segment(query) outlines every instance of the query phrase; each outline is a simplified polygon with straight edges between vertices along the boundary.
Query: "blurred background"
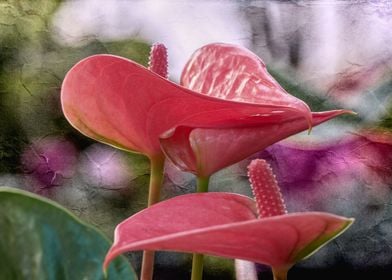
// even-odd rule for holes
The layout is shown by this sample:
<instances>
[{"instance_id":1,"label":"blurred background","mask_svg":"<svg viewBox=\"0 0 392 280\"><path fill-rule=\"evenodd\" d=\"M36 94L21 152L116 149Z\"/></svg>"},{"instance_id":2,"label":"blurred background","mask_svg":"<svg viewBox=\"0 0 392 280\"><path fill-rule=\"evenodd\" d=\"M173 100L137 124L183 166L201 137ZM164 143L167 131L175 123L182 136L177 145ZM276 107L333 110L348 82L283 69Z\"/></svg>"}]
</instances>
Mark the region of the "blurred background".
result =
<instances>
[{"instance_id":1,"label":"blurred background","mask_svg":"<svg viewBox=\"0 0 392 280\"><path fill-rule=\"evenodd\" d=\"M271 164L281 186L290 212L301 211L324 211L357 218L354 227L309 259L298 264L289 274L289 279L328 279L344 272L387 279L392 275L392 133L392 2L386 0L354 1L131 1L109 0L46 1L0 0L0 186L9 186L29 190L59 202L84 220L98 227L111 239L117 223L146 206L149 165L146 157L126 153L89 140L71 128L63 116L59 100L61 84L66 72L80 59L96 53L108 53L126 57L143 64L147 64L150 45L155 42L165 43L169 53L169 78L176 83L187 60L194 51L203 45L214 42L232 43L249 48L264 60L270 72L288 92L306 101L313 111L341 108L354 110L359 115L342 117L313 129L312 135L302 134L289 138L213 176L210 189L214 191L231 191L252 195L246 175L246 167L251 158L264 158ZM158 253L156 279L188 279L191 259L188 254ZM194 191L195 181L193 176L179 171L167 162L163 194L164 198ZM233 279L233 261L208 257L204 279ZM270 279L271 275L266 267L258 266L259 279ZM140 263L140 253L128 254L136 268Z\"/></svg>"}]
</instances>

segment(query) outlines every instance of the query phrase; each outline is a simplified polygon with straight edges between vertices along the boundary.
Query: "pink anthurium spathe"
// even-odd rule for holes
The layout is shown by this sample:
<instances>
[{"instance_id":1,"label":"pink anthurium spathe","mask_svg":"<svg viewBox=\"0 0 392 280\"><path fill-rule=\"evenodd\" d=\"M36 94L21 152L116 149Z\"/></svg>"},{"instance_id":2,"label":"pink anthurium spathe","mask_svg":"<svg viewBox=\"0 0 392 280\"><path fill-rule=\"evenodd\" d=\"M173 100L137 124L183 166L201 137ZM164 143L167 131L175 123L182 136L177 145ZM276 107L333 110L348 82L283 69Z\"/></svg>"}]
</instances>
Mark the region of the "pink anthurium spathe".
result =
<instances>
[{"instance_id":1,"label":"pink anthurium spathe","mask_svg":"<svg viewBox=\"0 0 392 280\"><path fill-rule=\"evenodd\" d=\"M223 168L240 161L278 141L304 130L308 127L307 121L303 118L287 112L286 116L281 115L277 119L265 117L266 123L262 125L237 126L216 128L192 128L184 126L179 126L169 131L162 135L161 140L162 146L166 154L176 166L185 171L191 172L202 177L208 177ZM344 110L331 111L316 113L312 113L312 126L315 126L328 120L334 117L349 112ZM273 114L274 110L269 111Z\"/></svg>"},{"instance_id":2,"label":"pink anthurium spathe","mask_svg":"<svg viewBox=\"0 0 392 280\"><path fill-rule=\"evenodd\" d=\"M212 97L262 106L264 110L246 119L247 126L233 121L225 126L215 127L178 125L162 135L161 140L162 146L167 156L182 170L191 172L203 177L208 177L215 172L241 160L252 154L265 148L270 145L287 137L322 123L341 114L351 112L346 110L338 110L315 113L310 113L308 120L290 107L296 107L302 102L287 93L268 73L265 65L259 57L244 48L232 45L215 43L203 47L195 52L185 67L181 79L181 84L185 87ZM253 122L255 116L263 119L262 123ZM274 104L279 104L285 109L277 109Z\"/></svg>"},{"instance_id":3,"label":"pink anthurium spathe","mask_svg":"<svg viewBox=\"0 0 392 280\"><path fill-rule=\"evenodd\" d=\"M232 149L234 158L226 158L222 161L218 157L208 160L220 162L199 172L208 175L243 158L243 154L249 155L281 139L346 112L341 110L321 113L313 116L306 104L300 100L286 93L268 74L262 61L255 55L243 49L230 46L236 51L223 49L220 53L231 59L238 59L238 63L229 65L229 67L235 67L236 76L225 75L222 69L229 69L220 65L223 60L217 60L216 75L221 83L226 76L227 84L231 81L235 84L242 83L246 85L241 93L242 98L232 98L220 90L225 86L218 87L212 86L210 90L198 87L196 91L188 89L196 87L193 81L189 83L183 82L185 87L174 84L154 71L154 65L150 70L128 59L110 55L95 55L78 62L67 74L63 82L61 93L62 106L65 116L73 126L84 134L94 139L127 150L142 153L151 158L162 156L159 138L164 133L164 145L172 160L177 163L178 154L185 152L187 158L183 161L188 163L191 157L204 158L198 153L191 155L187 152L188 145L183 144L184 148L179 146L178 142L187 136L183 129L174 129L184 127L191 132L196 128L259 128L264 132L262 139L273 131L275 137L267 137L269 141L260 139L260 130L255 137L259 141L249 152L243 143L250 140L238 141L238 147ZM197 161L187 170L195 172L195 165L206 165L204 160ZM198 147L205 153L210 151L209 142ZM226 137L215 132L211 139L219 140ZM207 57L208 65L215 65L214 58ZM241 158L234 156L241 149ZM155 66L167 75L167 71ZM206 85L212 81L206 77ZM257 97L249 99L250 93ZM179 147L173 152L173 146ZM215 68L211 66L208 73ZM206 92L198 92L199 88ZM196 66L190 69L198 70ZM251 77L250 71L254 71ZM212 94L211 90L217 93Z\"/></svg>"},{"instance_id":4,"label":"pink anthurium spathe","mask_svg":"<svg viewBox=\"0 0 392 280\"><path fill-rule=\"evenodd\" d=\"M124 149L145 154L151 158L161 155L159 136L170 129L178 126L216 128L224 127L264 125L271 122L271 118L266 118L262 115L275 110L277 116L272 118L274 122L296 118L304 119L305 129L309 126L312 118L311 113L307 105L299 99L284 93L280 94L280 99L275 96L270 98L266 97L264 103L251 103L226 100L207 96L175 84L152 71L128 59L110 55L94 55L79 62L68 72L63 82L61 93L62 108L67 119L73 126L84 134L99 141Z\"/></svg>"},{"instance_id":5,"label":"pink anthurium spathe","mask_svg":"<svg viewBox=\"0 0 392 280\"><path fill-rule=\"evenodd\" d=\"M231 258L237 258L270 265L276 276L286 280L286 271L297 262L309 256L326 243L340 234L352 224L353 220L327 213L317 212L310 212L287 214L279 189L271 172L264 161L258 160L250 164L249 173L256 202L248 197L231 193L202 193L179 196L157 204L132 216L117 226L114 243L107 255L104 264L104 268L117 256L125 252L139 250L167 250L208 254Z\"/></svg>"}]
</instances>

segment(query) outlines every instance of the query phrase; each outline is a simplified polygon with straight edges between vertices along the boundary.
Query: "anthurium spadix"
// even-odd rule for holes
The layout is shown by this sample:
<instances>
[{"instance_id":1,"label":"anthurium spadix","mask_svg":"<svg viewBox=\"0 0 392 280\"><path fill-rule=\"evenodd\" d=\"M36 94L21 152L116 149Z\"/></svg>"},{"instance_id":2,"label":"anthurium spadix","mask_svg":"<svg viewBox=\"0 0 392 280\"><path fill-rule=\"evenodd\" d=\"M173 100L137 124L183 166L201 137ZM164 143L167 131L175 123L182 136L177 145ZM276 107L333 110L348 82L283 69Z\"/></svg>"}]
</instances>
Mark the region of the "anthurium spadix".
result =
<instances>
[{"instance_id":1,"label":"anthurium spadix","mask_svg":"<svg viewBox=\"0 0 392 280\"><path fill-rule=\"evenodd\" d=\"M117 226L114 243L107 255L104 264L105 269L116 256L125 252L139 250L168 250L186 252L194 252L232 258L243 259L271 266L277 279L286 279L286 273L295 263L309 256L329 241L337 236L350 226L353 220L343 217L321 212L308 212L287 214L279 189L271 172L265 162L258 160L250 164L249 173L256 200L241 195L230 193L199 193L179 196L157 204L132 216Z\"/></svg>"},{"instance_id":2,"label":"anthurium spadix","mask_svg":"<svg viewBox=\"0 0 392 280\"><path fill-rule=\"evenodd\" d=\"M270 145L289 136L310 128L341 114L351 112L346 110L338 110L314 113L304 110L306 106L303 102L287 93L269 74L263 61L249 50L233 45L216 43L205 46L195 52L184 68L181 79L181 85L196 92L223 100L227 100L257 105L264 109L259 112L246 117L239 122L233 120L225 125L217 127L177 125L161 136L162 146L167 156L179 167L183 170L191 172L203 177L207 177L219 170L241 160L254 153L261 150ZM306 111L307 116L303 117Z\"/></svg>"}]
</instances>

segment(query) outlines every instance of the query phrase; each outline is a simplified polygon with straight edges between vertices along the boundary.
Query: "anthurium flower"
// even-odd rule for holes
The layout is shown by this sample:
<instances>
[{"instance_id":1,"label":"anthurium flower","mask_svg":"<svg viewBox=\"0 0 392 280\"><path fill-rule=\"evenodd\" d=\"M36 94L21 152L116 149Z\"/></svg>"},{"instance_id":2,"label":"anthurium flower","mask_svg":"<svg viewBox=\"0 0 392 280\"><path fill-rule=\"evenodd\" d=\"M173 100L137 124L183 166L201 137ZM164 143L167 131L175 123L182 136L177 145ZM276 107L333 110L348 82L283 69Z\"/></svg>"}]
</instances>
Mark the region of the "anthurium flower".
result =
<instances>
[{"instance_id":1,"label":"anthurium flower","mask_svg":"<svg viewBox=\"0 0 392 280\"><path fill-rule=\"evenodd\" d=\"M278 279L286 279L287 270L297 262L311 255L326 243L341 233L350 226L353 220L327 213L317 212L310 212L287 214L282 196L271 171L264 161L258 160L250 164L249 172L256 202L248 197L231 193L199 193L180 196L161 202L132 216L117 226L114 243L107 255L104 264L105 269L111 260L125 252L139 250L171 250L185 252L194 252L232 258L238 258L266 264L271 266Z\"/></svg>"},{"instance_id":2,"label":"anthurium flower","mask_svg":"<svg viewBox=\"0 0 392 280\"><path fill-rule=\"evenodd\" d=\"M151 158L161 155L159 136L173 128L217 128L239 128L261 127L263 137L268 139L260 141L260 131L257 136L259 144L247 153L255 151L292 134L307 129L311 124L316 125L337 115L344 113L344 111L333 111L312 115L307 105L300 100L286 93L268 74L263 63L258 57L246 50L230 46L228 50L219 48L219 53L239 63L230 65L236 75L230 76L218 66L228 60L208 58L208 65L217 65L217 71L212 77L218 77L217 81L235 85L242 84L235 92L242 90L240 98L230 100L221 88L211 87L210 91L200 87L195 91L187 88L195 88L192 83L184 83L185 87L179 86L150 70L128 59L110 55L95 55L78 62L67 74L63 82L61 93L62 107L66 117L72 125L84 134L99 141L124 149L145 154ZM179 138L183 139L184 129L177 129L174 137L165 136L165 146L169 155L176 163L179 152L172 151L173 146L177 146ZM238 160L236 155L234 159L226 158L219 164L214 164L214 168L207 168L206 173L214 172L216 168L224 167ZM230 154L246 149L243 144L239 145ZM211 94L211 90L217 91L215 95L207 96L201 93ZM247 98L252 93L256 97L252 99ZM242 139L245 133L241 133L237 138ZM206 143L208 151L213 150ZM207 83L211 83L211 78L206 79ZM247 142L248 137L242 141L234 142ZM229 136L226 132L221 138ZM208 73L214 70L211 66ZM198 153L192 156L200 157ZM215 138L220 137L217 132ZM190 169L194 171L193 165Z\"/></svg>"},{"instance_id":3,"label":"anthurium flower","mask_svg":"<svg viewBox=\"0 0 392 280\"><path fill-rule=\"evenodd\" d=\"M197 92L216 98L260 106L263 110L251 116L246 118L246 125L234 121L218 127L178 125L162 135L161 143L166 155L182 170L192 172L202 177L207 177L219 170L243 159L252 154L280 140L335 117L349 111L339 110L315 113L308 112L308 119L299 114L298 108L304 108L306 105L286 92L268 73L265 65L259 57L244 48L227 44L209 44L195 52L185 67L181 79L181 84L185 87ZM255 117L262 118L262 123L257 118L257 123L253 121ZM211 118L215 117L211 113Z\"/></svg>"},{"instance_id":4,"label":"anthurium flower","mask_svg":"<svg viewBox=\"0 0 392 280\"><path fill-rule=\"evenodd\" d=\"M312 114L308 106L300 100L286 93L268 74L264 65L258 57L243 49L245 56L238 52L238 71L245 70L243 78L226 76L220 78L221 72L211 74L220 76L219 81L227 80L227 84L233 78L235 83L241 83L248 86L237 88L247 93L260 94L258 101L248 100L232 100L209 96L175 84L167 80L167 67L161 47L153 48L150 70L128 59L110 55L95 55L78 62L67 74L63 82L61 93L62 108L67 119L73 126L87 136L110 145L130 151L142 153L151 159L151 177L148 206L159 200L159 187L161 185L164 156L160 145L173 161L185 170L197 173L199 177L207 177L216 171L292 134L304 130L345 112L341 110ZM222 153L222 145L232 141L233 145ZM208 65L214 65L215 57L205 61ZM198 134L195 141L191 138L191 133ZM247 71L261 71L253 73L250 78ZM231 55L224 50L220 52L225 56ZM236 52L229 60L236 60ZM209 133L209 129L213 129L213 133ZM214 147L220 148L213 152ZM249 59L243 59L247 54ZM216 60L221 63L221 59Z\"/></svg>"},{"instance_id":5,"label":"anthurium flower","mask_svg":"<svg viewBox=\"0 0 392 280\"><path fill-rule=\"evenodd\" d=\"M67 74L63 82L61 96L63 110L65 115L72 125L86 135L100 141L128 150L142 153L150 157L161 155L159 140L160 135L175 126L202 127L216 127L262 125L269 122L271 118L266 118L260 115L270 112L272 107L276 111L274 119L289 118L297 118L304 119L305 124L310 121L311 116L307 105L298 99L286 94L279 99L275 98L267 99L265 104L256 104L224 100L203 95L175 84L157 74L130 60L110 55L95 55L78 62Z\"/></svg>"}]
</instances>

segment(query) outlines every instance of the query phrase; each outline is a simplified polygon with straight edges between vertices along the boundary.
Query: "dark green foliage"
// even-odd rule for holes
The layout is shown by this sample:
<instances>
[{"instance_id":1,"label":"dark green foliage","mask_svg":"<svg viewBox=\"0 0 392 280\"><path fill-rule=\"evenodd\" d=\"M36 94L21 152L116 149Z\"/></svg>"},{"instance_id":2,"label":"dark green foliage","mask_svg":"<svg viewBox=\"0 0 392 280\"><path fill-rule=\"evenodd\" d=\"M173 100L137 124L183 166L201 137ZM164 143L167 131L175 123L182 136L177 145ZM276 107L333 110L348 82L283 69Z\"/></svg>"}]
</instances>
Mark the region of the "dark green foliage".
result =
<instances>
[{"instance_id":1,"label":"dark green foliage","mask_svg":"<svg viewBox=\"0 0 392 280\"><path fill-rule=\"evenodd\" d=\"M0 268L0 279L22 280L27 279L37 280L88 279L104 279L102 268L102 263L106 253L110 246L109 241L95 229L83 223L69 212L57 204L20 190L0 187L0 253L1 257ZM110 267L108 273L108 279L137 279L132 269L124 257L119 257Z\"/></svg>"}]
</instances>

